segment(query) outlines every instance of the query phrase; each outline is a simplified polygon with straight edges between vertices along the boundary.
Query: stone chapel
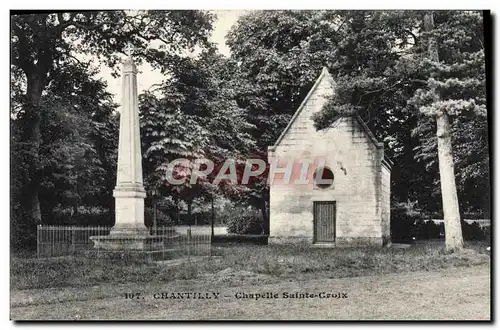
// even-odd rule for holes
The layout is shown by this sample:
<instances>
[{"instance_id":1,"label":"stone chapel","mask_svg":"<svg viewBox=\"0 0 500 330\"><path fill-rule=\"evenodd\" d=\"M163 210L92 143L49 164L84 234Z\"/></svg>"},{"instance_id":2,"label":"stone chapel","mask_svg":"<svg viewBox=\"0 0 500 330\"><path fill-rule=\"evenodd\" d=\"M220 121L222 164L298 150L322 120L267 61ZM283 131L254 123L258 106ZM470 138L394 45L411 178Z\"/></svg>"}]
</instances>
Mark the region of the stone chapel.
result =
<instances>
[{"instance_id":1,"label":"stone chapel","mask_svg":"<svg viewBox=\"0 0 500 330\"><path fill-rule=\"evenodd\" d=\"M294 166L302 166L297 162L306 159L312 160L307 172L306 184L294 184L294 180L301 175L295 167L289 183L270 181L270 224L269 243L303 242L324 246L355 246L360 245L383 246L390 244L390 187L391 161L384 156L384 144L378 141L358 115L344 116L336 120L329 128L317 132L311 115L321 110L327 97L333 93L334 82L327 69L323 69L317 80L274 145L268 148L268 161L280 163L295 162Z\"/></svg>"}]
</instances>

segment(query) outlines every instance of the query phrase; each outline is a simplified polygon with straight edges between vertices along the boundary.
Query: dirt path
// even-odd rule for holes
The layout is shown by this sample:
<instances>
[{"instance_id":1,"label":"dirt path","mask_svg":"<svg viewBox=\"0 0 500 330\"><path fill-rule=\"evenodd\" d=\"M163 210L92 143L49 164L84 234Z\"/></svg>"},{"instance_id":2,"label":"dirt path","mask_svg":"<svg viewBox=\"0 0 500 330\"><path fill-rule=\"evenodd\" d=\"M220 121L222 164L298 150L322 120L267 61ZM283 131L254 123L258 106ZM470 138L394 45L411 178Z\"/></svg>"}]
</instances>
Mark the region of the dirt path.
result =
<instances>
[{"instance_id":1,"label":"dirt path","mask_svg":"<svg viewBox=\"0 0 500 330\"><path fill-rule=\"evenodd\" d=\"M300 282L282 282L278 284L252 285L243 285L236 287L225 287L223 282L155 285L134 288L134 284L116 287L112 297L106 297L106 288L93 287L89 295L89 288L72 294L81 301L54 302L49 304L37 302L32 296L43 294L40 290L16 291L11 292L11 304L18 307L11 307L11 318L16 320L37 319L114 319L145 320L152 319L175 320L204 320L215 319L268 320L278 319L287 320L298 319L345 320L410 320L414 319L435 320L490 320L490 266L475 266L477 267L447 269L440 272L423 272L336 279L313 280ZM220 293L219 299L154 299L162 292L186 292L189 291L199 292L214 297L213 292ZM239 293L276 294L279 298L261 299L238 299L234 296ZM314 298L288 299L282 297L287 293L292 294L298 292L318 295ZM128 291L142 291L143 299L125 299L123 294ZM322 292L347 296L347 298L322 298ZM61 290L42 290L47 294L56 296Z\"/></svg>"}]
</instances>

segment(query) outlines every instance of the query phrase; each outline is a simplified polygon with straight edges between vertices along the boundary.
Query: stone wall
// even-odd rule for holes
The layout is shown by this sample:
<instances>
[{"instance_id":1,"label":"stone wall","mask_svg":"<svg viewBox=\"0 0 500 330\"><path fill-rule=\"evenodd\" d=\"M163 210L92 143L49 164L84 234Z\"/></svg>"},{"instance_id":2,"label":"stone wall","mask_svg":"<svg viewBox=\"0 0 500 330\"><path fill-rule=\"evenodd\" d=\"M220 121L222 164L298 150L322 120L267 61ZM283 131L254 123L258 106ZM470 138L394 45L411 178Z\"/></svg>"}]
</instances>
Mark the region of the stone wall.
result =
<instances>
[{"instance_id":1,"label":"stone wall","mask_svg":"<svg viewBox=\"0 0 500 330\"><path fill-rule=\"evenodd\" d=\"M390 165L386 164L383 164L381 169L382 177L381 189L382 191L381 199L382 209L381 217L382 221L382 233L384 240L384 244L390 243L390 235L391 237L390 228L390 191L391 187L390 176L391 176Z\"/></svg>"}]
</instances>

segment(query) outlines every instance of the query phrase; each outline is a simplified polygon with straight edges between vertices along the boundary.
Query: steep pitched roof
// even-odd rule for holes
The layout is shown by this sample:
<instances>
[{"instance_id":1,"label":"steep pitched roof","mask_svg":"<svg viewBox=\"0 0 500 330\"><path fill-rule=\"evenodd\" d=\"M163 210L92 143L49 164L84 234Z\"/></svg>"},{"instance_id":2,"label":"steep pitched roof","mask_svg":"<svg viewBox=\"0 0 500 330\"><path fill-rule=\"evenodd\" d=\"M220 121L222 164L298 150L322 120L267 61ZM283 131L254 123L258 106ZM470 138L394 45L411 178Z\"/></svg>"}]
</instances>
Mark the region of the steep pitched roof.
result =
<instances>
[{"instance_id":1,"label":"steep pitched roof","mask_svg":"<svg viewBox=\"0 0 500 330\"><path fill-rule=\"evenodd\" d=\"M268 148L271 151L275 149L281 142L297 118L303 110L308 102L310 98L324 79L329 80L333 93L333 87L335 83L327 68L324 66L320 75L292 117L290 121L281 134L278 138L274 145ZM366 124L359 115L353 113L353 116L361 127L365 132L377 148L383 148L383 142L379 142L371 131ZM394 163L384 154L384 158L382 162L384 165L390 169Z\"/></svg>"},{"instance_id":2,"label":"steep pitched roof","mask_svg":"<svg viewBox=\"0 0 500 330\"><path fill-rule=\"evenodd\" d=\"M334 82L333 79L325 66L324 66L320 75L296 111L286 127L282 132L275 143L271 148L272 149L279 145L282 140L299 115L305 107L309 99L314 93L324 78L325 79L329 79L333 87Z\"/></svg>"},{"instance_id":3,"label":"steep pitched roof","mask_svg":"<svg viewBox=\"0 0 500 330\"><path fill-rule=\"evenodd\" d=\"M308 102L310 97L312 96L318 87L321 83L323 79L328 79L333 87L334 83L333 79L325 66L324 66L320 75L292 117L288 124L282 132L275 143L271 148L274 148L279 145L297 118L303 110ZM353 116L374 143L377 147L380 144L371 131L364 122L359 115L353 113Z\"/></svg>"},{"instance_id":4,"label":"steep pitched roof","mask_svg":"<svg viewBox=\"0 0 500 330\"><path fill-rule=\"evenodd\" d=\"M366 124L358 114L353 114L352 116L355 118L358 123L368 136L373 143L374 143L377 148L383 148L383 143L378 141L374 134L373 134L369 128Z\"/></svg>"}]
</instances>

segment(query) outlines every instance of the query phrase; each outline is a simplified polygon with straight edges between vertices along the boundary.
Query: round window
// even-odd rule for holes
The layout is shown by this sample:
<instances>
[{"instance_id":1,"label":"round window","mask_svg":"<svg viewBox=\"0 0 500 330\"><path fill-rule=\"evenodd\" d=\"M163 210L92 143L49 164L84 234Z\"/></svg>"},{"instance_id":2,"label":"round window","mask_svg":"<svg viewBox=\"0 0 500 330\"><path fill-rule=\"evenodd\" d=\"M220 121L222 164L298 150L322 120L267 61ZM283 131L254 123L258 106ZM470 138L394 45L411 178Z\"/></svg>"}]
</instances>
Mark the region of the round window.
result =
<instances>
[{"instance_id":1,"label":"round window","mask_svg":"<svg viewBox=\"0 0 500 330\"><path fill-rule=\"evenodd\" d=\"M334 175L332 171L327 167L321 167L317 169L313 175L314 183L315 181L316 186L320 188L325 189L329 187L333 184L334 179Z\"/></svg>"}]
</instances>

